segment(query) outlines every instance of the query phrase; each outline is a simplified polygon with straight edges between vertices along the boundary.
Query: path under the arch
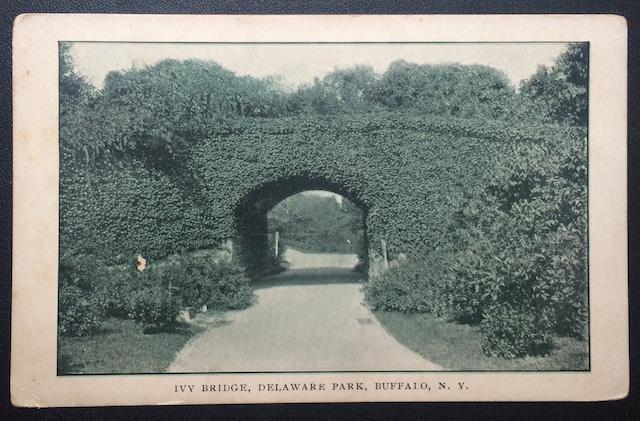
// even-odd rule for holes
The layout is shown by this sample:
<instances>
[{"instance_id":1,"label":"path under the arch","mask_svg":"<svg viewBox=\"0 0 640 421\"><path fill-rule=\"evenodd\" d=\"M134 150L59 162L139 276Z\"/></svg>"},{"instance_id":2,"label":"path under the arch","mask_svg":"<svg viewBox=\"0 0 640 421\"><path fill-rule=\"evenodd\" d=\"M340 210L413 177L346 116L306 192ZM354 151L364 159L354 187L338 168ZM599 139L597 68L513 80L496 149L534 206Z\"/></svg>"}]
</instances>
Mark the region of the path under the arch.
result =
<instances>
[{"instance_id":1,"label":"path under the arch","mask_svg":"<svg viewBox=\"0 0 640 421\"><path fill-rule=\"evenodd\" d=\"M247 309L225 313L224 320L213 324L187 344L178 354L168 372L239 372L284 371L357 371L380 370L442 370L441 366L428 361L402 345L386 332L374 316L363 304L362 275L355 273L348 267L318 267L321 256L297 256L302 258L292 263L293 269L260 281L255 285L257 302ZM305 261L312 267L302 267ZM345 266L349 259L341 259Z\"/></svg>"}]
</instances>

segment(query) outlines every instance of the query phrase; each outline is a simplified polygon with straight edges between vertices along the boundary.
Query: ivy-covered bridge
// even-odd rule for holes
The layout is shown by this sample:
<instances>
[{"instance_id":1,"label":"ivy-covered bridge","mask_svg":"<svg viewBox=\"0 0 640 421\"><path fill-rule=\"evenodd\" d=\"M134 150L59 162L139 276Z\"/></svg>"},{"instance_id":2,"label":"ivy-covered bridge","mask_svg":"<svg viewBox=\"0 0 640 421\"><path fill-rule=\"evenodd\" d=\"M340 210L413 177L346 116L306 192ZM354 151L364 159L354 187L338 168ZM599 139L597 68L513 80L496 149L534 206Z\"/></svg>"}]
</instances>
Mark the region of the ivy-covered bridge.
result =
<instances>
[{"instance_id":1,"label":"ivy-covered bridge","mask_svg":"<svg viewBox=\"0 0 640 421\"><path fill-rule=\"evenodd\" d=\"M447 245L447 229L464 195L473 195L499 160L514 159L514 146L521 143L582 141L581 131L557 126L515 127L507 123L391 113L369 113L343 116L236 119L217 124L167 171L162 165L139 158L106 160L93 166L79 165L71 159L61 159L61 249L63 254L90 253L121 262L138 254L157 259L173 253L230 246L247 263L262 262L268 252L266 241L266 214L276 203L291 195L310 189L332 191L349 199L363 209L371 268L380 257L380 241L385 240L391 260L402 254L409 258Z\"/></svg>"}]
</instances>

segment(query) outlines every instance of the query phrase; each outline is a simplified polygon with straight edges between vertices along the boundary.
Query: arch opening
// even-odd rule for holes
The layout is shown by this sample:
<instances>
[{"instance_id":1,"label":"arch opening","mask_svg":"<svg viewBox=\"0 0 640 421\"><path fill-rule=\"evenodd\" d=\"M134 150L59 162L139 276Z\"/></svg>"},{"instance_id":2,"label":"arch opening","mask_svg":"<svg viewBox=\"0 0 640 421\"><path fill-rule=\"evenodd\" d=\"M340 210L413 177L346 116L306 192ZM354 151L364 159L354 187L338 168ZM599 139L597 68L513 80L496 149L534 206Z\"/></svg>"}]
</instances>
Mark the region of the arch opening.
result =
<instances>
[{"instance_id":1,"label":"arch opening","mask_svg":"<svg viewBox=\"0 0 640 421\"><path fill-rule=\"evenodd\" d=\"M234 254L254 279L290 268L311 267L339 267L359 272L366 275L368 267L367 207L357 194L345 187L323 178L292 177L278 182L266 183L246 194L236 207L234 213L235 231Z\"/></svg>"}]
</instances>

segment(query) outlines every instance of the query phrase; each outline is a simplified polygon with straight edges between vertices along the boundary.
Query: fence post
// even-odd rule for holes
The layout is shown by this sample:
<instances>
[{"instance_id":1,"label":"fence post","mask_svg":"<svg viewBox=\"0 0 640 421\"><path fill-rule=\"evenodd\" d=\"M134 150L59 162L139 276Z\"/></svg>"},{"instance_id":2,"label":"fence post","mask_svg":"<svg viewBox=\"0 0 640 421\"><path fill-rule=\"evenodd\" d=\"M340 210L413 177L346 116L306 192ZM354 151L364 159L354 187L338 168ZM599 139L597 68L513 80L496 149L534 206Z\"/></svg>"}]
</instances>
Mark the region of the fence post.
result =
<instances>
[{"instance_id":1,"label":"fence post","mask_svg":"<svg viewBox=\"0 0 640 421\"><path fill-rule=\"evenodd\" d=\"M275 241L274 239L275 247L275 257L278 257L279 253L279 231L275 231Z\"/></svg>"},{"instance_id":2,"label":"fence post","mask_svg":"<svg viewBox=\"0 0 640 421\"><path fill-rule=\"evenodd\" d=\"M381 239L381 245L384 262L384 266L387 270L389 267L387 251L387 248L386 243L384 239Z\"/></svg>"}]
</instances>

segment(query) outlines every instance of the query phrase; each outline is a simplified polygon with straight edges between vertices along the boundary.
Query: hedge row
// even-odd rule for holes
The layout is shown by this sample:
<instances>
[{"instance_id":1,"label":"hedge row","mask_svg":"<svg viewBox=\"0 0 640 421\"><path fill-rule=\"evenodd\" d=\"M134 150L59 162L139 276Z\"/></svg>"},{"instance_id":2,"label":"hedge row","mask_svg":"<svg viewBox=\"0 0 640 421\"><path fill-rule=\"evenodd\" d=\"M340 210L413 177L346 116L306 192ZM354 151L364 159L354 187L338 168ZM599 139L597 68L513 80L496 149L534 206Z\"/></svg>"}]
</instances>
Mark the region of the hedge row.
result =
<instances>
[{"instance_id":1,"label":"hedge row","mask_svg":"<svg viewBox=\"0 0 640 421\"><path fill-rule=\"evenodd\" d=\"M92 333L99 328L101 321L107 318L132 319L148 327L168 327L174 324L181 309L190 309L198 311L204 306L219 309L239 309L250 305L254 298L248 280L241 267L231 263L213 261L209 256L186 256L151 265L141 273L132 266L94 266L95 259L88 256L78 256L63 260L60 271L58 324L59 334L67 336L80 336Z\"/></svg>"},{"instance_id":2,"label":"hedge row","mask_svg":"<svg viewBox=\"0 0 640 421\"><path fill-rule=\"evenodd\" d=\"M61 259L82 255L94 255L99 262L112 263L130 262L139 254L146 257L157 258L184 251L209 247L218 243L220 236L215 235L205 222L202 210L169 176L151 168L136 160L107 160L91 166L83 166L63 157L61 161L60 198L60 241Z\"/></svg>"}]
</instances>

